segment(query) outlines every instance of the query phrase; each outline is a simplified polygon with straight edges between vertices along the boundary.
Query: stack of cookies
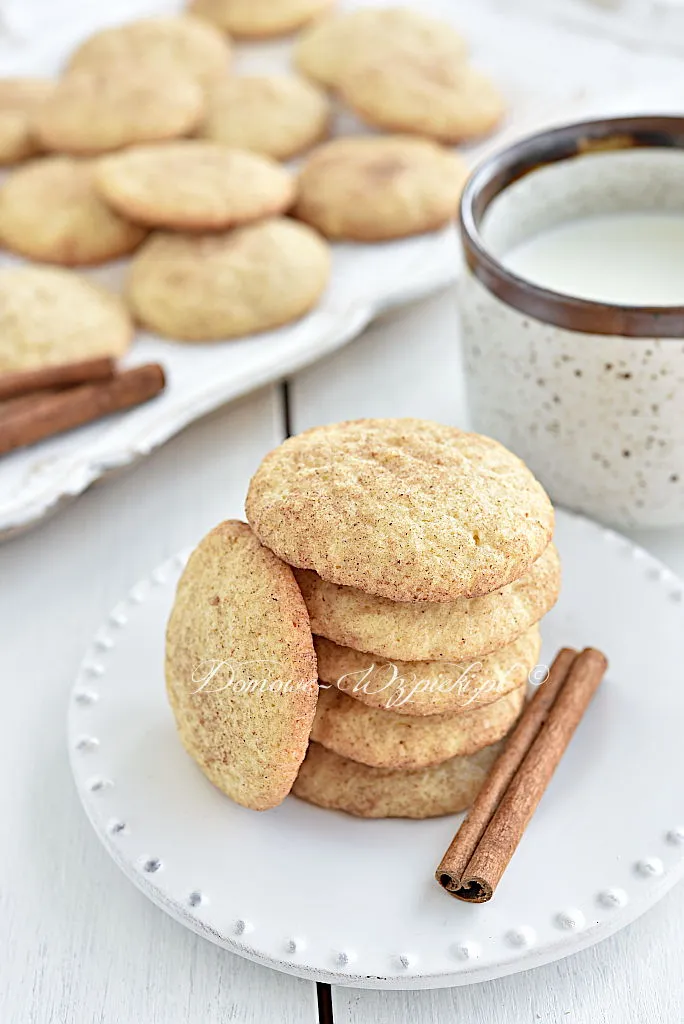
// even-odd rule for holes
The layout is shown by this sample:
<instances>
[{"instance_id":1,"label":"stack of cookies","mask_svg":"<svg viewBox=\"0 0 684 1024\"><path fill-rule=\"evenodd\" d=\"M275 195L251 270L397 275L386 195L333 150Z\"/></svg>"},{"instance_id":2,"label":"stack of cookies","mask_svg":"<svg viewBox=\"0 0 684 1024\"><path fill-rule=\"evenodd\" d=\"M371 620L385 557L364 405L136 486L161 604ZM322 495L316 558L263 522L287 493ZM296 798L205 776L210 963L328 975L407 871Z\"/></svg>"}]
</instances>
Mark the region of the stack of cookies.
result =
<instances>
[{"instance_id":1,"label":"stack of cookies","mask_svg":"<svg viewBox=\"0 0 684 1024\"><path fill-rule=\"evenodd\" d=\"M246 747L259 748L262 780L264 747L254 737L285 734L288 772L271 804L261 791L259 807L274 805L287 790L312 803L366 817L427 817L460 811L471 803L522 708L530 673L537 663L540 645L538 622L554 603L560 586L560 563L552 543L553 509L542 488L521 461L489 438L421 420L357 420L310 430L286 442L266 457L250 483L245 510L251 527L235 524L252 546L243 567L216 571L216 554L204 564L213 577L208 587L194 566L191 598L176 606L169 629L167 680L184 744L216 784L244 804L244 793L236 794L234 757L240 758L243 785ZM286 673L297 699L275 686L280 698L248 695L242 669L240 700L230 653L259 661L258 677L274 682ZM288 581L287 597L266 587L260 605L248 611L248 590L254 589L256 551ZM204 685L189 691L188 676L192 661L220 662L225 686L218 690L211 676L210 712ZM236 639L238 617L250 619L250 640ZM280 631L277 645L269 620L275 617ZM317 673L318 693L312 693L312 672Z\"/></svg>"}]
</instances>

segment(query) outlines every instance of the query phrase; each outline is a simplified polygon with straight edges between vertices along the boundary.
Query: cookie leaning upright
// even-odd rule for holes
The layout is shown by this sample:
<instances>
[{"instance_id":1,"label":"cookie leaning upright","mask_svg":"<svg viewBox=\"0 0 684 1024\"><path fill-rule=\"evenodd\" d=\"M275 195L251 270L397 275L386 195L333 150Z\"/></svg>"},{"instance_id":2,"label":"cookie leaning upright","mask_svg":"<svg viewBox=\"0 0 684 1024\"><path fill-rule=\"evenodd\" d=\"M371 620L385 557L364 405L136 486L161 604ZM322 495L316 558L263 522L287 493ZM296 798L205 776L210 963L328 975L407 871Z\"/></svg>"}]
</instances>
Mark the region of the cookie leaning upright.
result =
<instances>
[{"instance_id":1,"label":"cookie leaning upright","mask_svg":"<svg viewBox=\"0 0 684 1024\"><path fill-rule=\"evenodd\" d=\"M227 520L209 533L192 553L180 581L167 629L166 650L167 691L182 743L207 777L234 801L260 811L278 805L290 790L306 751L318 696L316 662L306 609L290 568L262 546L245 523Z\"/></svg>"},{"instance_id":2,"label":"cookie leaning upright","mask_svg":"<svg viewBox=\"0 0 684 1024\"><path fill-rule=\"evenodd\" d=\"M291 565L316 571L324 580L397 601L452 601L459 597L477 597L504 586L523 575L546 549L554 529L553 509L547 495L523 462L494 440L450 427L415 419L364 419L311 429L289 440L267 455L251 481L246 503L247 520L263 543Z\"/></svg>"}]
</instances>

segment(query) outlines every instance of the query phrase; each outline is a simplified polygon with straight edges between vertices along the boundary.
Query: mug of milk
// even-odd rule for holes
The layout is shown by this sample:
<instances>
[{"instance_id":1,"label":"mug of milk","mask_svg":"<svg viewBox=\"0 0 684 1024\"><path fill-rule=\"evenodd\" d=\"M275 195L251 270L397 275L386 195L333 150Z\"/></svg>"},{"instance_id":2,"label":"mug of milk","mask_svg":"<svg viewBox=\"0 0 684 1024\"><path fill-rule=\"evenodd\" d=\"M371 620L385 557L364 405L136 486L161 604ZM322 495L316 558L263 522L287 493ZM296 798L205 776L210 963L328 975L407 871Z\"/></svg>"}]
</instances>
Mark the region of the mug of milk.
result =
<instances>
[{"instance_id":1,"label":"mug of milk","mask_svg":"<svg viewBox=\"0 0 684 1024\"><path fill-rule=\"evenodd\" d=\"M474 428L500 440L524 459L558 503L623 527L684 524L684 117L619 117L574 124L542 132L491 156L472 173L463 194L460 224L466 267L459 287L464 353Z\"/></svg>"}]
</instances>

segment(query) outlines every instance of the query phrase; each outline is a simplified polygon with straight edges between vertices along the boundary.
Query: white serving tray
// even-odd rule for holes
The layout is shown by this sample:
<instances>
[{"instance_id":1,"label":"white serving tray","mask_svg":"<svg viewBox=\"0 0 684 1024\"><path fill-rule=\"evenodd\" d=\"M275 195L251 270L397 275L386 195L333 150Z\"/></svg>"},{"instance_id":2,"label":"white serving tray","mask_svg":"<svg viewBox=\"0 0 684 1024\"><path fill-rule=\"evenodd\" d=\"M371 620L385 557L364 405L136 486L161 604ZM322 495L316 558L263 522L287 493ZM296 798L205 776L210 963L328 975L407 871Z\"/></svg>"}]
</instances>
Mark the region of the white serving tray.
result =
<instances>
[{"instance_id":1,"label":"white serving tray","mask_svg":"<svg viewBox=\"0 0 684 1024\"><path fill-rule=\"evenodd\" d=\"M167 392L149 404L0 459L0 539L35 522L83 490L109 470L129 465L161 444L192 421L241 394L292 373L349 341L377 314L388 307L415 299L456 280L461 255L454 227L439 232L383 245L334 245L332 283L320 304L309 316L288 327L243 340L199 345L181 345L141 332L127 360L128 365L155 359L164 364L170 381ZM669 96L672 73L682 74L684 64L673 59L633 53L604 40L594 40L519 16L513 17L495 3L428 0L419 8L452 19L470 40L474 60L497 78L510 104L510 119L496 137L468 151L470 161L517 135L563 118L563 110L576 117L579 104L610 92L663 82ZM110 3L85 5L79 0L24 0L4 5L4 34L0 35L0 74L55 74L77 41L98 27L137 16L178 10L177 0L116 0ZM276 70L288 67L290 42L237 46L238 71ZM95 279L120 287L126 261L90 272ZM341 114L335 123L338 134L365 130L348 115ZM18 262L0 255L0 263Z\"/></svg>"},{"instance_id":2,"label":"white serving tray","mask_svg":"<svg viewBox=\"0 0 684 1024\"><path fill-rule=\"evenodd\" d=\"M548 662L561 646L598 646L611 664L494 896L486 905L468 905L447 896L432 875L460 820L459 815L425 821L364 820L310 806L291 796L271 812L253 812L234 804L209 783L182 748L165 695L163 668L165 626L186 554L170 560L137 584L111 613L88 647L73 690L69 708L68 746L77 789L91 823L113 859L143 893L187 927L237 954L297 976L357 987L407 989L460 985L515 973L569 955L614 933L652 906L684 873L683 722L684 583L628 540L585 519L559 511L555 538L565 568L561 601L543 623L543 661Z\"/></svg>"}]
</instances>

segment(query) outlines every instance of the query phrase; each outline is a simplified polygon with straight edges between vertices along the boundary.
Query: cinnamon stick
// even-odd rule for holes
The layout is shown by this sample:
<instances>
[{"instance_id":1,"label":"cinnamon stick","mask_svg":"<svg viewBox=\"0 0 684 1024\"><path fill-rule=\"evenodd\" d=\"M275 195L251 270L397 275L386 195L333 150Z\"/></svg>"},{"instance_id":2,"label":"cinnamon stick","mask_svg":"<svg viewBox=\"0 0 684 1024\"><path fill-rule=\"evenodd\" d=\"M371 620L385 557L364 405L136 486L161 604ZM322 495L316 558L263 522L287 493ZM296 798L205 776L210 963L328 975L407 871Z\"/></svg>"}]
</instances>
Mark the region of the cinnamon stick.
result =
<instances>
[{"instance_id":1,"label":"cinnamon stick","mask_svg":"<svg viewBox=\"0 0 684 1024\"><path fill-rule=\"evenodd\" d=\"M8 413L12 413L33 407L40 403L47 395L55 394L64 389L54 388L22 395L4 400L0 404L0 419L5 419Z\"/></svg>"},{"instance_id":2,"label":"cinnamon stick","mask_svg":"<svg viewBox=\"0 0 684 1024\"><path fill-rule=\"evenodd\" d=\"M98 419L117 411L143 403L158 394L165 386L164 372L160 364L144 364L102 382L86 384L43 396L14 408L10 407L0 415L0 455L78 426Z\"/></svg>"},{"instance_id":3,"label":"cinnamon stick","mask_svg":"<svg viewBox=\"0 0 684 1024\"><path fill-rule=\"evenodd\" d=\"M94 359L50 366L24 371L5 372L0 374L0 401L44 390L72 386L77 384L113 378L115 371L115 361L108 356Z\"/></svg>"},{"instance_id":4,"label":"cinnamon stick","mask_svg":"<svg viewBox=\"0 0 684 1024\"><path fill-rule=\"evenodd\" d=\"M603 653L588 648L579 655L569 649L563 649L554 661L547 682L538 690L493 768L474 804L443 858L436 872L437 881L452 895L467 902L486 902L491 898L583 714L605 673L607 662Z\"/></svg>"}]
</instances>

